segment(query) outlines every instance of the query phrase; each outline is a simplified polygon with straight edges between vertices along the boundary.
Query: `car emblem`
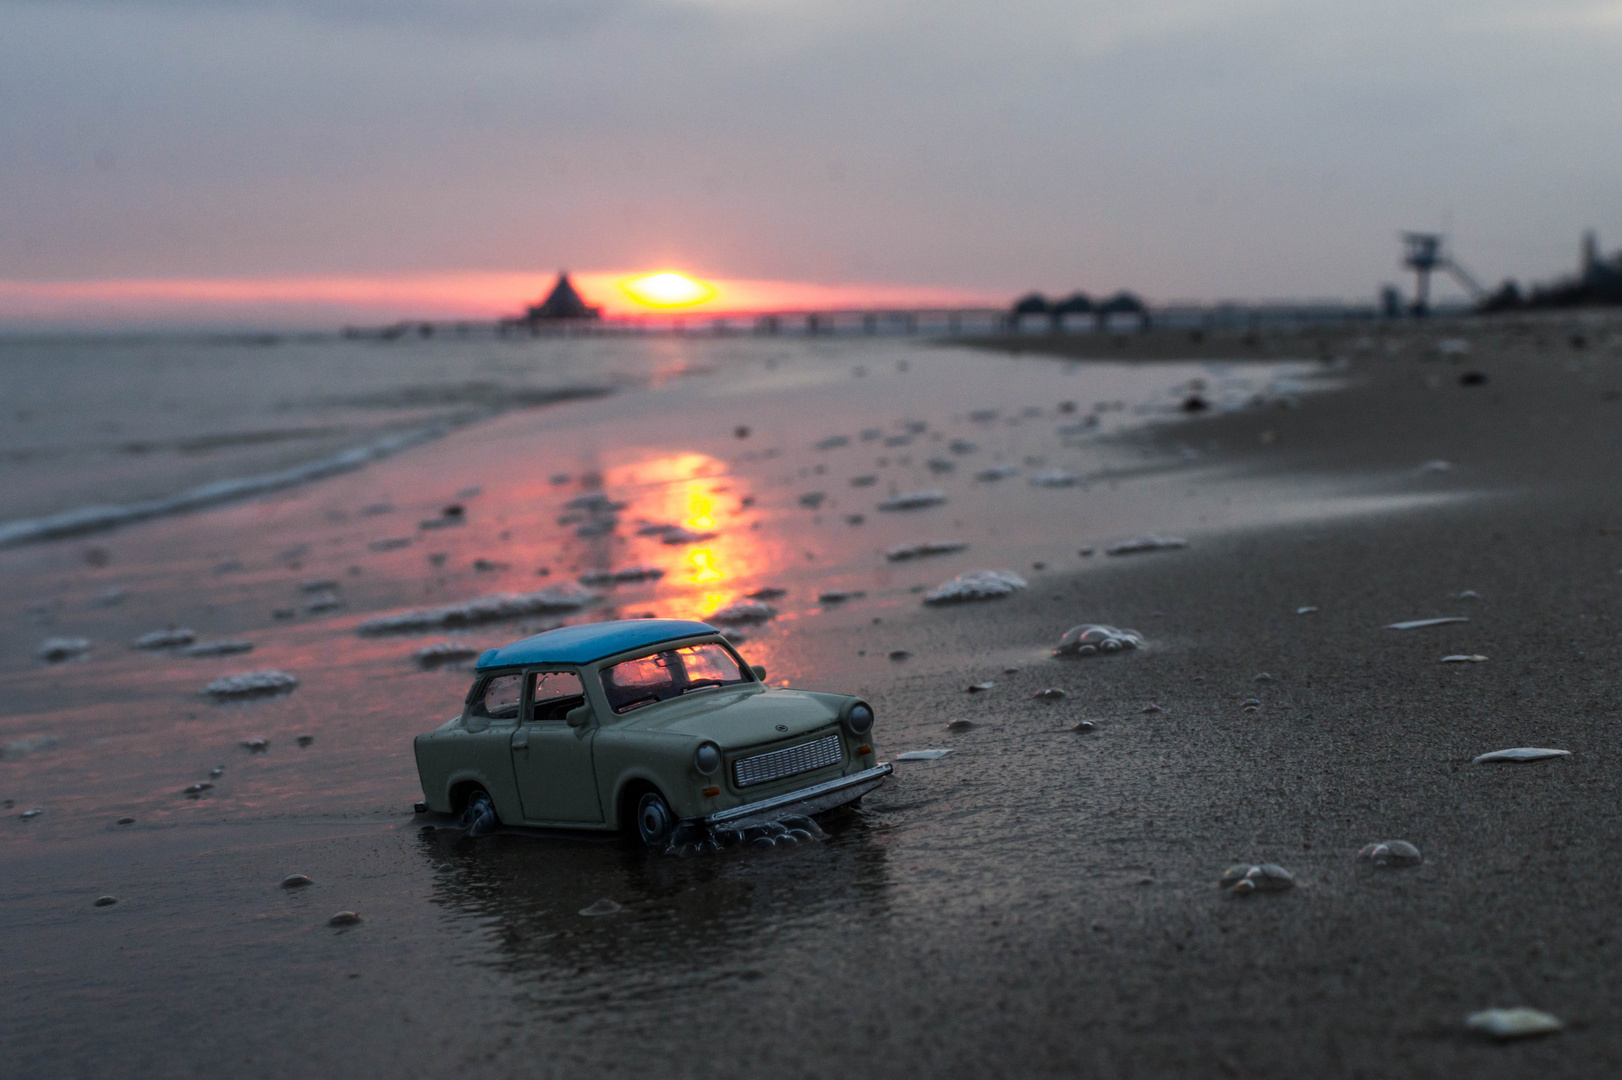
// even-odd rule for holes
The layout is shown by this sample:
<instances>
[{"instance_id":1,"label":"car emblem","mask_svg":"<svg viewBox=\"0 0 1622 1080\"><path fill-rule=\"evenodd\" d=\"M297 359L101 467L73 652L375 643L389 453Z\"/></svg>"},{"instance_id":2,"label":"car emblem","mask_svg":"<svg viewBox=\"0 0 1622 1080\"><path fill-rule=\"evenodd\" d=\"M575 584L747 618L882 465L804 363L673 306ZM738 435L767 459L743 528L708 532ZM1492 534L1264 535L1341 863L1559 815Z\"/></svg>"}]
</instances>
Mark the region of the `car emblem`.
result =
<instances>
[{"instance_id":1,"label":"car emblem","mask_svg":"<svg viewBox=\"0 0 1622 1080\"><path fill-rule=\"evenodd\" d=\"M787 725L783 724L776 725L776 730L780 732L786 732L789 730Z\"/></svg>"}]
</instances>

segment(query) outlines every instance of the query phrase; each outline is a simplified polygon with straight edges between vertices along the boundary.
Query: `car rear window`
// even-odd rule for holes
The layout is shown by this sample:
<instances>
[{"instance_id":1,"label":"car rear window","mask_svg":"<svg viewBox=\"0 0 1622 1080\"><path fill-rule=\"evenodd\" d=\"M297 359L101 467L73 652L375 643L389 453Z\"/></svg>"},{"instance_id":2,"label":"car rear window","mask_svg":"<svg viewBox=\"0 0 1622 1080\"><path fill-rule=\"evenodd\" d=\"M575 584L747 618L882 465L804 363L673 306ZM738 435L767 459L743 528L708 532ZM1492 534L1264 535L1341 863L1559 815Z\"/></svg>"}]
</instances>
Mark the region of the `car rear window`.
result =
<instances>
[{"instance_id":1,"label":"car rear window","mask_svg":"<svg viewBox=\"0 0 1622 1080\"><path fill-rule=\"evenodd\" d=\"M602 671L601 677L606 697L613 711L621 714L705 687L731 685L751 681L752 676L745 671L731 651L717 642L662 651L616 664Z\"/></svg>"},{"instance_id":2,"label":"car rear window","mask_svg":"<svg viewBox=\"0 0 1622 1080\"><path fill-rule=\"evenodd\" d=\"M493 676L485 685L482 692L473 704L473 714L496 719L514 719L518 715L522 689L521 675L515 673Z\"/></svg>"}]
</instances>

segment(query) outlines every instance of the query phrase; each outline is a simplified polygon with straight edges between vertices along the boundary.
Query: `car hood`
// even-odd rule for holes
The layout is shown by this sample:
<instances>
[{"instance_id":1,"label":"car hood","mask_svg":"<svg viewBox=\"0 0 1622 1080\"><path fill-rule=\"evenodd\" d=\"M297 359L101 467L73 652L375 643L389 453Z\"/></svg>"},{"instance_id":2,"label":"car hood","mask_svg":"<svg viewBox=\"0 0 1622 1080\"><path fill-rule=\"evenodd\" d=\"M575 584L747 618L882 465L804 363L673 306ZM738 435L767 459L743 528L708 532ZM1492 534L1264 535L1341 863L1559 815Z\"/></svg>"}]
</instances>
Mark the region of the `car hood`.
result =
<instances>
[{"instance_id":1,"label":"car hood","mask_svg":"<svg viewBox=\"0 0 1622 1080\"><path fill-rule=\"evenodd\" d=\"M838 719L838 703L845 699L836 696L789 689L764 690L752 687L739 690L723 690L690 698L675 699L647 709L645 713L628 722L627 727L709 739L725 750L734 750L781 740L823 729Z\"/></svg>"}]
</instances>

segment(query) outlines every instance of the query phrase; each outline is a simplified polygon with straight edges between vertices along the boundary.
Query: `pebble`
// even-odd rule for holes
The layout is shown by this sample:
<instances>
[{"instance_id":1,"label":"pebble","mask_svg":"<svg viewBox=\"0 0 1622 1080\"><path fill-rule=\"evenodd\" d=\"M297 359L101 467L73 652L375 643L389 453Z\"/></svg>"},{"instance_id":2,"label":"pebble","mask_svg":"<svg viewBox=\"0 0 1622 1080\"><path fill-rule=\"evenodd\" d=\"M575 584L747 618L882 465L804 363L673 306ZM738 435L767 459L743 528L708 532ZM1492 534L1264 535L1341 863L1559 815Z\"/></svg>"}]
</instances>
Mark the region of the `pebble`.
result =
<instances>
[{"instance_id":1,"label":"pebble","mask_svg":"<svg viewBox=\"0 0 1622 1080\"><path fill-rule=\"evenodd\" d=\"M116 897L111 895L102 895L92 902L94 907L106 907L114 905L118 902Z\"/></svg>"},{"instance_id":2,"label":"pebble","mask_svg":"<svg viewBox=\"0 0 1622 1080\"><path fill-rule=\"evenodd\" d=\"M36 657L49 663L57 663L86 654L91 646L90 639L83 638L53 637L43 641L36 652Z\"/></svg>"},{"instance_id":3,"label":"pebble","mask_svg":"<svg viewBox=\"0 0 1622 1080\"><path fill-rule=\"evenodd\" d=\"M884 511L896 511L920 509L944 504L947 500L945 494L939 490L927 489L895 495L880 502L877 508Z\"/></svg>"},{"instance_id":4,"label":"pebble","mask_svg":"<svg viewBox=\"0 0 1622 1080\"><path fill-rule=\"evenodd\" d=\"M299 680L293 676L275 669L266 669L258 671L237 674L216 679L204 687L204 692L217 698L243 697L287 693L299 686Z\"/></svg>"},{"instance_id":5,"label":"pebble","mask_svg":"<svg viewBox=\"0 0 1622 1080\"><path fill-rule=\"evenodd\" d=\"M42 815L45 811L40 807L34 807L22 812L18 817L22 820L32 820Z\"/></svg>"},{"instance_id":6,"label":"pebble","mask_svg":"<svg viewBox=\"0 0 1622 1080\"><path fill-rule=\"evenodd\" d=\"M885 550L885 558L890 561L902 561L917 558L948 554L966 550L969 545L963 542L953 541L925 541L901 545Z\"/></svg>"},{"instance_id":7,"label":"pebble","mask_svg":"<svg viewBox=\"0 0 1622 1080\"><path fill-rule=\"evenodd\" d=\"M996 482L1017 475L1020 467L1012 465L1000 465L981 470L975 474L975 480L981 482Z\"/></svg>"},{"instance_id":8,"label":"pebble","mask_svg":"<svg viewBox=\"0 0 1622 1080\"><path fill-rule=\"evenodd\" d=\"M306 875L302 874L292 874L281 880L280 887L287 889L294 889L313 884L312 879Z\"/></svg>"},{"instance_id":9,"label":"pebble","mask_svg":"<svg viewBox=\"0 0 1622 1080\"><path fill-rule=\"evenodd\" d=\"M132 642L132 648L152 650L178 647L192 644L196 638L195 632L189 629L172 627L167 629L149 632L140 636Z\"/></svg>"},{"instance_id":10,"label":"pebble","mask_svg":"<svg viewBox=\"0 0 1622 1080\"><path fill-rule=\"evenodd\" d=\"M961 732L971 730L978 726L972 721L965 719L958 719L950 722L946 725L946 729L950 732Z\"/></svg>"},{"instance_id":11,"label":"pebble","mask_svg":"<svg viewBox=\"0 0 1622 1080\"><path fill-rule=\"evenodd\" d=\"M610 586L615 584L634 583L661 579L666 573L661 567L647 565L634 565L614 570L605 569L589 571L579 576L578 581L582 586Z\"/></svg>"},{"instance_id":12,"label":"pebble","mask_svg":"<svg viewBox=\"0 0 1622 1080\"><path fill-rule=\"evenodd\" d=\"M412 654L413 659L419 667L427 669L471 659L478 654L478 650L466 644L448 641L430 644L416 649Z\"/></svg>"},{"instance_id":13,"label":"pebble","mask_svg":"<svg viewBox=\"0 0 1622 1080\"><path fill-rule=\"evenodd\" d=\"M811 509L819 509L827 497L826 493L818 491L801 494L798 498L798 503L803 507Z\"/></svg>"},{"instance_id":14,"label":"pebble","mask_svg":"<svg viewBox=\"0 0 1622 1080\"><path fill-rule=\"evenodd\" d=\"M253 651L254 645L250 641L236 639L223 639L210 642L193 644L184 650L186 656L197 658L212 657L238 654Z\"/></svg>"},{"instance_id":15,"label":"pebble","mask_svg":"<svg viewBox=\"0 0 1622 1080\"><path fill-rule=\"evenodd\" d=\"M964 691L968 693L976 693L987 692L995 688L995 684L992 680L970 684L964 687Z\"/></svg>"},{"instance_id":16,"label":"pebble","mask_svg":"<svg viewBox=\"0 0 1622 1080\"><path fill-rule=\"evenodd\" d=\"M610 898L600 898L587 907L582 909L578 913L582 916L592 917L614 914L623 910L623 906Z\"/></svg>"},{"instance_id":17,"label":"pebble","mask_svg":"<svg viewBox=\"0 0 1622 1080\"><path fill-rule=\"evenodd\" d=\"M902 661L907 659L912 655L910 651L903 649L895 649L888 652L888 659L895 661Z\"/></svg>"},{"instance_id":18,"label":"pebble","mask_svg":"<svg viewBox=\"0 0 1622 1080\"><path fill-rule=\"evenodd\" d=\"M1498 1040L1507 1040L1551 1034L1563 1029L1564 1023L1553 1015L1532 1008L1519 1007L1515 1008L1493 1008L1471 1013L1465 1022L1467 1028Z\"/></svg>"},{"instance_id":19,"label":"pebble","mask_svg":"<svg viewBox=\"0 0 1622 1080\"><path fill-rule=\"evenodd\" d=\"M1032 696L1036 699L1051 700L1056 700L1061 699L1067 696L1067 692L1060 688L1054 687L1050 687L1036 691Z\"/></svg>"},{"instance_id":20,"label":"pebble","mask_svg":"<svg viewBox=\"0 0 1622 1080\"><path fill-rule=\"evenodd\" d=\"M1270 673L1264 672L1256 674L1253 678L1253 682L1260 683L1270 683L1274 681L1273 677Z\"/></svg>"},{"instance_id":21,"label":"pebble","mask_svg":"<svg viewBox=\"0 0 1622 1080\"><path fill-rule=\"evenodd\" d=\"M855 594L846 590L830 589L819 593L818 598L819 603L828 604L836 604L844 602L852 598Z\"/></svg>"},{"instance_id":22,"label":"pebble","mask_svg":"<svg viewBox=\"0 0 1622 1080\"><path fill-rule=\"evenodd\" d=\"M1153 713L1158 713L1162 711L1161 705L1151 703L1144 706L1139 711L1146 714Z\"/></svg>"},{"instance_id":23,"label":"pebble","mask_svg":"<svg viewBox=\"0 0 1622 1080\"><path fill-rule=\"evenodd\" d=\"M1004 597L1027 587L1027 582L1018 575L1008 570L978 570L965 573L941 584L924 595L924 604L940 604L976 601Z\"/></svg>"},{"instance_id":24,"label":"pebble","mask_svg":"<svg viewBox=\"0 0 1622 1080\"><path fill-rule=\"evenodd\" d=\"M1081 478L1074 474L1058 469L1051 469L1038 472L1031 476L1029 482L1033 487L1054 488L1063 488L1075 486L1081 482Z\"/></svg>"},{"instance_id":25,"label":"pebble","mask_svg":"<svg viewBox=\"0 0 1622 1080\"><path fill-rule=\"evenodd\" d=\"M1379 868L1405 868L1420 865L1422 858L1420 851L1413 844L1400 840L1389 840L1368 844L1359 850L1356 857L1358 862L1367 863Z\"/></svg>"},{"instance_id":26,"label":"pebble","mask_svg":"<svg viewBox=\"0 0 1622 1080\"><path fill-rule=\"evenodd\" d=\"M1229 889L1239 896L1255 892L1268 892L1288 890L1294 886L1293 876L1284 868L1276 864L1235 864L1226 870L1219 881L1219 888Z\"/></svg>"},{"instance_id":27,"label":"pebble","mask_svg":"<svg viewBox=\"0 0 1622 1080\"><path fill-rule=\"evenodd\" d=\"M1262 704L1259 699L1251 698L1242 702L1242 709L1247 712L1255 712L1260 710Z\"/></svg>"},{"instance_id":28,"label":"pebble","mask_svg":"<svg viewBox=\"0 0 1622 1080\"><path fill-rule=\"evenodd\" d=\"M328 921L328 926L335 927L347 927L359 924L363 920L357 913L347 910L342 910L333 915Z\"/></svg>"},{"instance_id":29,"label":"pebble","mask_svg":"<svg viewBox=\"0 0 1622 1080\"><path fill-rule=\"evenodd\" d=\"M1078 733L1084 733L1092 731L1096 728L1096 724L1092 721L1084 720L1074 725L1072 730Z\"/></svg>"},{"instance_id":30,"label":"pebble","mask_svg":"<svg viewBox=\"0 0 1622 1080\"><path fill-rule=\"evenodd\" d=\"M1296 614L1301 615L1316 614L1319 610L1318 606L1309 605L1301 606L1296 609Z\"/></svg>"},{"instance_id":31,"label":"pebble","mask_svg":"<svg viewBox=\"0 0 1622 1080\"><path fill-rule=\"evenodd\" d=\"M1470 621L1468 617L1458 616L1442 617L1412 620L1388 624L1383 628L1402 631L1458 623L1464 623Z\"/></svg>"},{"instance_id":32,"label":"pebble","mask_svg":"<svg viewBox=\"0 0 1622 1080\"><path fill-rule=\"evenodd\" d=\"M895 756L894 761L930 761L937 760L951 753L951 749L927 749L923 750L905 752Z\"/></svg>"},{"instance_id":33,"label":"pebble","mask_svg":"<svg viewBox=\"0 0 1622 1080\"><path fill-rule=\"evenodd\" d=\"M1489 659L1485 655L1475 654L1454 654L1441 658L1440 663L1478 663L1485 662Z\"/></svg>"},{"instance_id":34,"label":"pebble","mask_svg":"<svg viewBox=\"0 0 1622 1080\"><path fill-rule=\"evenodd\" d=\"M1571 755L1571 751L1559 749L1522 747L1501 750L1482 754L1472 759L1472 764L1491 763L1511 763L1530 762Z\"/></svg>"},{"instance_id":35,"label":"pebble","mask_svg":"<svg viewBox=\"0 0 1622 1080\"><path fill-rule=\"evenodd\" d=\"M778 613L771 605L759 600L738 600L712 612L704 618L706 622L724 624L756 624L765 622L773 618Z\"/></svg>"},{"instance_id":36,"label":"pebble","mask_svg":"<svg viewBox=\"0 0 1622 1080\"><path fill-rule=\"evenodd\" d=\"M202 781L191 784L182 790L182 794L190 798L198 798L205 792L213 788L214 784L206 781Z\"/></svg>"},{"instance_id":37,"label":"pebble","mask_svg":"<svg viewBox=\"0 0 1622 1080\"><path fill-rule=\"evenodd\" d=\"M296 737L296 744L301 747L307 747L313 744L314 740L314 736L310 735L300 735Z\"/></svg>"},{"instance_id":38,"label":"pebble","mask_svg":"<svg viewBox=\"0 0 1622 1080\"><path fill-rule=\"evenodd\" d=\"M135 824L136 820L134 817L126 816L117 819L116 824L122 826Z\"/></svg>"},{"instance_id":39,"label":"pebble","mask_svg":"<svg viewBox=\"0 0 1622 1080\"><path fill-rule=\"evenodd\" d=\"M1423 472L1449 472L1454 468L1453 464L1445 460L1435 459L1422 463L1419 467L1418 471Z\"/></svg>"},{"instance_id":40,"label":"pebble","mask_svg":"<svg viewBox=\"0 0 1622 1080\"><path fill-rule=\"evenodd\" d=\"M779 598L787 594L787 590L782 588L774 587L763 587L747 594L747 598L758 600L769 600Z\"/></svg>"},{"instance_id":41,"label":"pebble","mask_svg":"<svg viewBox=\"0 0 1622 1080\"><path fill-rule=\"evenodd\" d=\"M261 737L257 737L241 741L239 745L253 753L259 753L266 752L268 748L268 740Z\"/></svg>"},{"instance_id":42,"label":"pebble","mask_svg":"<svg viewBox=\"0 0 1622 1080\"><path fill-rule=\"evenodd\" d=\"M1475 600L1480 599L1480 594L1474 590L1466 589L1459 593L1456 598L1462 600Z\"/></svg>"},{"instance_id":43,"label":"pebble","mask_svg":"<svg viewBox=\"0 0 1622 1080\"><path fill-rule=\"evenodd\" d=\"M1020 669L1014 666L1008 666L1003 669L1003 674L1017 674Z\"/></svg>"},{"instance_id":44,"label":"pebble","mask_svg":"<svg viewBox=\"0 0 1622 1080\"><path fill-rule=\"evenodd\" d=\"M210 769L209 774L210 777L216 779L222 776L226 770L224 766L220 765Z\"/></svg>"},{"instance_id":45,"label":"pebble","mask_svg":"<svg viewBox=\"0 0 1622 1080\"><path fill-rule=\"evenodd\" d=\"M1081 624L1066 631L1053 651L1054 656L1065 655L1090 656L1100 653L1113 653L1141 647L1144 643L1142 635L1134 630L1125 630L1102 624Z\"/></svg>"},{"instance_id":46,"label":"pebble","mask_svg":"<svg viewBox=\"0 0 1622 1080\"><path fill-rule=\"evenodd\" d=\"M1188 541L1177 537L1150 535L1119 542L1104 549L1107 555L1116 556L1130 554L1182 549L1188 547Z\"/></svg>"}]
</instances>

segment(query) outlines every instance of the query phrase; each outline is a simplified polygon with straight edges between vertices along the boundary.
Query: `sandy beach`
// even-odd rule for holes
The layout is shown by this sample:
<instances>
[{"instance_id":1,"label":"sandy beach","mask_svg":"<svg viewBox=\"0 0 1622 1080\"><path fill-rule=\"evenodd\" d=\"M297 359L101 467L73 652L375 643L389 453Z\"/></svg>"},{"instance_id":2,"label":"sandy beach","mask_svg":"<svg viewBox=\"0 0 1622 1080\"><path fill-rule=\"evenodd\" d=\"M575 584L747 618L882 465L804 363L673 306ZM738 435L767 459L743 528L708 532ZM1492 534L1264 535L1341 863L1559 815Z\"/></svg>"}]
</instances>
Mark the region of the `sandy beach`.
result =
<instances>
[{"instance_id":1,"label":"sandy beach","mask_svg":"<svg viewBox=\"0 0 1622 1080\"><path fill-rule=\"evenodd\" d=\"M647 341L604 396L502 408L362 467L199 511L155 516L115 530L0 548L3 913L0 1051L18 1077L382 1074L413 1076L1599 1076L1622 1068L1622 937L1613 924L1622 781L1606 731L1615 709L1622 511L1613 477L1622 439L1622 323L1564 316L1230 333L1036 336L947 345L895 341ZM826 823L828 841L791 850L677 859L612 840L424 831L409 740L458 708L468 671L416 665L413 650L446 639L482 649L566 620L703 614L766 584L789 590L776 620L742 634L741 652L781 683L867 695L880 754L947 748ZM580 609L416 635L360 633L368 620L498 593L577 589L584 573L654 564L658 579L603 589ZM8 501L12 521L119 498L66 464L68 499L42 471ZM1029 587L996 602L926 608L919 591L981 567L1016 570ZM1524 1004L1563 1019L1558 1035L1499 1045L1465 1029L1467 1013ZM1143 649L1079 659L1051 655L1064 630L1089 621L1140 630ZM291 694L223 705L202 692L212 678L270 667L301 680ZM168 625L254 645L247 654L201 658L127 644ZM498 386L584 385L595 365L560 358L555 379L514 353L478 378ZM1216 886L1232 863L1280 863L1295 888L1239 897ZM285 427L323 431L310 460L384 428L295 415ZM143 457L143 499L219 477ZM1358 864L1359 847L1392 838L1414 843L1424 863L1396 871ZM467 385L466 371L439 354L411 360L412 385ZM1476 755L1518 745L1567 749L1571 756L1522 764L1472 765ZM886 549L929 539L965 543L951 555L890 561ZM1177 550L1108 556L1110 545L1151 534L1187 539ZM594 491L627 503L606 526L568 506ZM88 638L85 656L54 664L35 657L47 638ZM938 489L940 506L889 512L885 499ZM281 449L238 472L297 466ZM712 536L667 545L651 524ZM624 906L607 918L577 914L602 896ZM1468 620L1399 631L1388 624L1453 616ZM268 404L232 430L267 431Z\"/></svg>"}]
</instances>

